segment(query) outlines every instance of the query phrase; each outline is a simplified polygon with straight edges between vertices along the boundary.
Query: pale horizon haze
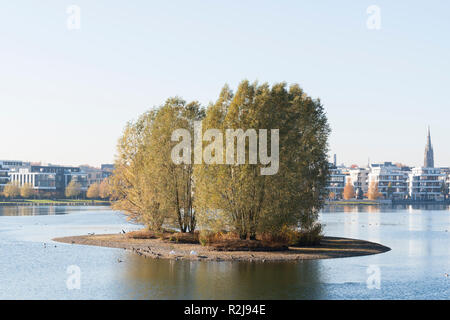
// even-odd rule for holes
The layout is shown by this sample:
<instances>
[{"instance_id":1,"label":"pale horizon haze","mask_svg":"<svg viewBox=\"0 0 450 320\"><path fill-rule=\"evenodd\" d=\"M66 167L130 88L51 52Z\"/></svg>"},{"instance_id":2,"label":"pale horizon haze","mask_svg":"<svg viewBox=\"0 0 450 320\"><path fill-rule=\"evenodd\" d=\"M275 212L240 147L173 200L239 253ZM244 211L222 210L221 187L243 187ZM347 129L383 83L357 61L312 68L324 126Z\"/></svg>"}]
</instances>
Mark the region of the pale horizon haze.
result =
<instances>
[{"instance_id":1,"label":"pale horizon haze","mask_svg":"<svg viewBox=\"0 0 450 320\"><path fill-rule=\"evenodd\" d=\"M163 104L168 97L179 96L188 101L197 100L204 105L216 100L223 85L227 83L234 91L241 80L274 83L278 82L297 83L313 98L320 98L325 108L332 131L329 141L330 161L336 152L338 163L366 165L369 157L372 163L388 161L414 166L422 166L428 125L430 126L436 166L450 166L449 132L450 106L447 94L450 81L450 3L442 1L225 1L61 1L51 0L38 2L18 0L0 2L0 159L19 160L67 165L113 163L117 141L127 121L135 119L148 109ZM80 29L69 29L67 24L70 14L66 11L71 4L80 8ZM367 8L374 5L380 9L380 29L369 29Z\"/></svg>"}]
</instances>

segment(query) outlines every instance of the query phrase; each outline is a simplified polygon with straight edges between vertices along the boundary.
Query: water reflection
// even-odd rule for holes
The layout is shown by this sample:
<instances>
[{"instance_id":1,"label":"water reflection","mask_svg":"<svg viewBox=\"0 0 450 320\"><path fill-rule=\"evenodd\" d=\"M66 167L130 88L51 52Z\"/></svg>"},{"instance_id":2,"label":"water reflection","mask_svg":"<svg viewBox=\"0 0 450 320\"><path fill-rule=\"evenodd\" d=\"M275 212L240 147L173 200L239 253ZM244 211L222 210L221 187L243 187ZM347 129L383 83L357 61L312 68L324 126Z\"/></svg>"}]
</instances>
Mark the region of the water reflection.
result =
<instances>
[{"instance_id":1,"label":"water reflection","mask_svg":"<svg viewBox=\"0 0 450 320\"><path fill-rule=\"evenodd\" d=\"M169 297L173 299L307 299L318 299L324 296L323 289L320 284L325 280L321 278L321 268L318 261L307 261L284 263L218 262L156 260L148 259L134 255L130 255L127 260L127 266L124 270L123 276L127 285L123 292L129 299L165 299Z\"/></svg>"},{"instance_id":2,"label":"water reflection","mask_svg":"<svg viewBox=\"0 0 450 320\"><path fill-rule=\"evenodd\" d=\"M105 210L106 207L98 206L93 207L91 206L60 206L62 205L54 206L39 206L35 205L25 206L14 206L0 206L0 216L26 216L49 215L58 215L65 214L76 211L80 212L88 210L92 211L97 210Z\"/></svg>"},{"instance_id":3,"label":"water reflection","mask_svg":"<svg viewBox=\"0 0 450 320\"><path fill-rule=\"evenodd\" d=\"M390 212L401 211L406 210L410 212L417 211L415 212L432 211L450 211L450 204L429 203L431 204L406 204L384 205L328 205L324 208L323 212L340 212L351 213L366 212L370 213L381 212Z\"/></svg>"},{"instance_id":4,"label":"water reflection","mask_svg":"<svg viewBox=\"0 0 450 320\"><path fill-rule=\"evenodd\" d=\"M368 215L368 226L367 224L368 231L369 241L377 242L381 242L380 233L380 216L379 211L373 211L372 213Z\"/></svg>"},{"instance_id":5,"label":"water reflection","mask_svg":"<svg viewBox=\"0 0 450 320\"><path fill-rule=\"evenodd\" d=\"M45 215L65 214L65 207L47 206L5 206L0 208L0 216L26 216Z\"/></svg>"},{"instance_id":6,"label":"water reflection","mask_svg":"<svg viewBox=\"0 0 450 320\"><path fill-rule=\"evenodd\" d=\"M450 217L449 210L449 205L439 204L428 204L424 205L403 205L381 206L330 206L325 208L322 216L326 220L326 213L345 212L343 222L345 235L352 237L366 239L370 241L380 242L387 245L390 238L394 238L393 247L398 250L403 249L411 258L420 257L426 258L442 253L444 248L448 256L448 251L449 238L448 229ZM429 263L429 260L424 259L421 263L425 264ZM396 232L394 237L391 231ZM337 220L336 225L340 223Z\"/></svg>"},{"instance_id":7,"label":"water reflection","mask_svg":"<svg viewBox=\"0 0 450 320\"><path fill-rule=\"evenodd\" d=\"M359 230L359 216L357 212L343 211L346 213L344 217L344 230L347 235L348 233L348 237L351 237L358 238Z\"/></svg>"},{"instance_id":8,"label":"water reflection","mask_svg":"<svg viewBox=\"0 0 450 320\"><path fill-rule=\"evenodd\" d=\"M43 242L49 243L53 237L91 233L114 233L138 227L126 222L123 214L99 207L0 207L0 270L0 283L5 290L0 291L0 298L75 299L316 299L443 299L450 297L448 281L443 275L450 272L450 213L447 206L429 206L422 210L414 206L357 206L327 207L319 214L327 235L362 239L379 242L391 248L389 252L377 255L339 259L314 260L284 263L260 263L179 261L146 259L121 249L73 245L42 246ZM83 272L82 291L66 291L67 265L78 264ZM382 278L381 290L369 290L366 285L368 265L380 266ZM32 215L28 217L13 217L19 215Z\"/></svg>"}]
</instances>

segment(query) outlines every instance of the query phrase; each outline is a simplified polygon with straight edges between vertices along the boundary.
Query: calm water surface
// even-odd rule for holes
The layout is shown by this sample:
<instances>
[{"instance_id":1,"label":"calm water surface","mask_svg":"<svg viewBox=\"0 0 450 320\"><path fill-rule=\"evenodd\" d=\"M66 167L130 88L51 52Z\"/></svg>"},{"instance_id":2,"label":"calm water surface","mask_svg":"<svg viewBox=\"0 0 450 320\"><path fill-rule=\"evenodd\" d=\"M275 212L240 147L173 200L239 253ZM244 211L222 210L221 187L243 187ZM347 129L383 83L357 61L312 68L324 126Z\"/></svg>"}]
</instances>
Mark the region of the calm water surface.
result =
<instances>
[{"instance_id":1,"label":"calm water surface","mask_svg":"<svg viewBox=\"0 0 450 320\"><path fill-rule=\"evenodd\" d=\"M325 225L326 235L356 238L378 242L390 247L391 251L383 254L361 257L281 263L205 262L174 261L146 259L120 249L85 246L56 243L50 240L55 237L93 233L113 233L138 229L138 226L127 223L123 215L104 207L0 207L0 299L450 299L450 277L444 277L446 273L450 274L450 212L448 207L440 206L416 207L338 207L325 209L320 218ZM67 289L66 282L69 276L66 272L69 265L78 265L81 271L81 288L72 290ZM366 284L368 277L375 275L372 270L379 270L380 287L369 289Z\"/></svg>"}]
</instances>

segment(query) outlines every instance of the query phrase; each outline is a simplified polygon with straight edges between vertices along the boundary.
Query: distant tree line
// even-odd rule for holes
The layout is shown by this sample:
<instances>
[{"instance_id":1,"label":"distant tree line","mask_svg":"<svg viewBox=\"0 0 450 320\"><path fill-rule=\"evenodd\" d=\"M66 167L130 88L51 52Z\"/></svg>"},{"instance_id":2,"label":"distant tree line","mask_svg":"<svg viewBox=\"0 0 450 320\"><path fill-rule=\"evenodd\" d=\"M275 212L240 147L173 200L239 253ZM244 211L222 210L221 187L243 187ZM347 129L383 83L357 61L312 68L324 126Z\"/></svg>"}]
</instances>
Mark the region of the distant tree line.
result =
<instances>
[{"instance_id":1,"label":"distant tree line","mask_svg":"<svg viewBox=\"0 0 450 320\"><path fill-rule=\"evenodd\" d=\"M110 188L110 184L108 178L106 178L100 183L94 183L90 185L86 193L86 197L90 199L109 199L111 191Z\"/></svg>"},{"instance_id":2,"label":"distant tree line","mask_svg":"<svg viewBox=\"0 0 450 320\"><path fill-rule=\"evenodd\" d=\"M384 197L383 195L380 191L379 193L378 184L376 181L372 181L369 185L367 193L363 193L361 189L355 189L350 179L347 179L346 183L343 190L341 197L345 200L349 200L357 198L362 198L362 195L370 200L376 200ZM392 195L393 189L391 183L389 183L387 190L388 199ZM329 192L329 199L335 200L338 195L333 192Z\"/></svg>"},{"instance_id":3,"label":"distant tree line","mask_svg":"<svg viewBox=\"0 0 450 320\"><path fill-rule=\"evenodd\" d=\"M67 186L64 191L64 197L71 199L77 199L81 198L109 200L110 194L111 193L108 179L106 178L100 183L95 183L90 185L86 193L83 192L81 184L73 179ZM59 196L54 192L39 192L30 184L24 184L21 186L14 182L10 182L4 186L3 190L0 194L0 196L10 199L31 199L39 197L40 198L53 198Z\"/></svg>"}]
</instances>

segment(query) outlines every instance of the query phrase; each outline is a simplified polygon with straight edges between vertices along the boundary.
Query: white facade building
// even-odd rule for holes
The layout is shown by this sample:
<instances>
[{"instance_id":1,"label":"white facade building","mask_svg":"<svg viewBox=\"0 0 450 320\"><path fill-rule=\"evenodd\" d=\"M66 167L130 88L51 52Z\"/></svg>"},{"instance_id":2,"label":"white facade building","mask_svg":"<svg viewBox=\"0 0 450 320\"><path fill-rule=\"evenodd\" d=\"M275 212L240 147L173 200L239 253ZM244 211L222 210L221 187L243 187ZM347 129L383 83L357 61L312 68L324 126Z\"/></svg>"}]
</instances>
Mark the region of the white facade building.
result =
<instances>
[{"instance_id":1,"label":"white facade building","mask_svg":"<svg viewBox=\"0 0 450 320\"><path fill-rule=\"evenodd\" d=\"M446 180L446 190L445 190L447 194L447 199L450 194L450 174L447 174L446 177L445 182Z\"/></svg>"},{"instance_id":2,"label":"white facade building","mask_svg":"<svg viewBox=\"0 0 450 320\"><path fill-rule=\"evenodd\" d=\"M330 170L330 174L329 179L327 185L327 189L329 193L329 194L333 193L335 199L341 199L345 185L347 175L343 173L341 169L335 167L331 167Z\"/></svg>"},{"instance_id":3,"label":"white facade building","mask_svg":"<svg viewBox=\"0 0 450 320\"><path fill-rule=\"evenodd\" d=\"M416 168L413 168L411 173L409 176L409 194L412 200L443 200L442 188L442 184L446 177L445 173L442 173L440 168L429 168L420 167Z\"/></svg>"},{"instance_id":4,"label":"white facade building","mask_svg":"<svg viewBox=\"0 0 450 320\"><path fill-rule=\"evenodd\" d=\"M86 191L88 186L87 174L81 171L79 167L70 167L51 165L32 165L23 163L25 165L11 168L8 173L10 181L21 187L26 184L30 185L34 189L38 191L50 192L61 195L63 194L65 189L69 183L73 180L79 183L81 187L81 191Z\"/></svg>"},{"instance_id":5,"label":"white facade building","mask_svg":"<svg viewBox=\"0 0 450 320\"><path fill-rule=\"evenodd\" d=\"M349 170L349 179L352 184L353 184L354 190L361 189L362 192L365 193L368 191L368 186L369 186L368 182L369 176L369 169L365 168L354 168Z\"/></svg>"},{"instance_id":6,"label":"white facade building","mask_svg":"<svg viewBox=\"0 0 450 320\"><path fill-rule=\"evenodd\" d=\"M10 176L9 174L11 170L16 170L16 169L29 164L29 163L21 161L11 160L0 160L0 192L10 181Z\"/></svg>"},{"instance_id":7,"label":"white facade building","mask_svg":"<svg viewBox=\"0 0 450 320\"><path fill-rule=\"evenodd\" d=\"M11 182L16 184L20 187L26 184L30 185L33 189L40 190L52 191L56 190L56 175L53 173L35 172L31 172L30 168L21 168L16 171L12 171L9 173Z\"/></svg>"},{"instance_id":8,"label":"white facade building","mask_svg":"<svg viewBox=\"0 0 450 320\"><path fill-rule=\"evenodd\" d=\"M379 193L383 194L385 199L393 199L398 200L405 199L408 195L408 172L403 170L389 162L382 164L375 164L371 165L368 181L369 185L374 181L378 186Z\"/></svg>"},{"instance_id":9,"label":"white facade building","mask_svg":"<svg viewBox=\"0 0 450 320\"><path fill-rule=\"evenodd\" d=\"M9 173L8 175L9 169L5 168L3 168L0 164L0 191L3 190L4 186L9 183Z\"/></svg>"}]
</instances>

